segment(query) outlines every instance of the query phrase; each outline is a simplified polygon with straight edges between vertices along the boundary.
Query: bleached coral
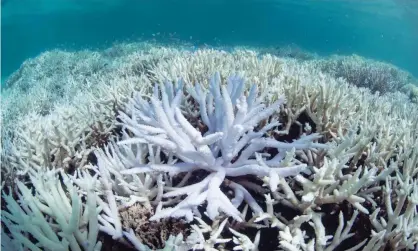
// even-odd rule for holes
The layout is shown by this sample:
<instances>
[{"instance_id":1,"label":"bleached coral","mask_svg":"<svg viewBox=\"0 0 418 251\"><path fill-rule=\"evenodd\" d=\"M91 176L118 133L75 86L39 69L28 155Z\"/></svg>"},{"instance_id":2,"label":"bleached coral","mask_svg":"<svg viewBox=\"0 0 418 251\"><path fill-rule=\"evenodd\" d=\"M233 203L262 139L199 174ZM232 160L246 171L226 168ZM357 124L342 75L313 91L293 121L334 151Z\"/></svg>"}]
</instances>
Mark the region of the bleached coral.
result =
<instances>
[{"instance_id":1,"label":"bleached coral","mask_svg":"<svg viewBox=\"0 0 418 251\"><path fill-rule=\"evenodd\" d=\"M85 165L87 156L97 147L96 143L107 139L114 129L116 113L127 97L134 91L145 91L149 85L148 79L145 75L154 62L178 55L180 50L172 48L158 49L146 43L137 44L115 47L103 52L84 51L74 53L59 51L45 52L35 59L28 59L18 71L9 78L6 84L8 87L2 90L1 108L2 124L2 142L10 141L12 146L2 162L9 164L1 166L3 174L16 171L25 172L31 169L54 168L65 166L72 167ZM100 69L95 71L95 65L102 65Z\"/></svg>"},{"instance_id":2,"label":"bleached coral","mask_svg":"<svg viewBox=\"0 0 418 251\"><path fill-rule=\"evenodd\" d=\"M344 78L349 83L359 87L366 87L370 89L374 92L384 93L400 91L404 86L415 81L409 73L400 69L393 65L386 63L364 58L358 55L342 56L335 55L325 60L321 59L316 62L318 68L336 78Z\"/></svg>"},{"instance_id":3,"label":"bleached coral","mask_svg":"<svg viewBox=\"0 0 418 251\"><path fill-rule=\"evenodd\" d=\"M2 211L2 247L11 249L43 248L42 242L51 242L55 248L99 248L98 235L110 235L118 242L130 241L138 250L148 250L138 234L130 231L129 227L135 228L121 212L139 204L150 212L150 219L186 216L192 221L184 233L168 240L165 250L187 250L194 247L212 250L242 249L253 250L266 248L265 231L276 231L277 235L269 241L284 250L323 250L346 249L352 250L415 249L418 242L417 217L418 133L418 108L401 93L372 94L367 88L354 87L345 81L320 72L311 60L301 61L283 59L249 50L234 50L230 52L208 49L189 51L161 47L148 48L146 52L134 52L118 59L121 64L114 76L105 75L86 79L87 91L65 101L47 116L17 114L22 118L16 127L6 126L7 137L2 139L2 174L12 178L2 184L5 207ZM65 206L65 218L58 218L54 199ZM37 201L33 208L41 208L41 213L36 213L24 202ZM125 49L116 48L107 54L125 55ZM31 225L19 224L19 217L33 220ZM30 178L28 183L23 183L24 175L16 175L16 170ZM71 227L75 240L68 233L69 225L78 227ZM79 222L73 212L80 209ZM252 235L246 228L258 228ZM219 195L223 203L210 195ZM150 83L162 84L153 89ZM179 78L183 80L174 84L170 82ZM17 187L11 182L18 178ZM235 76L235 71L246 79ZM50 191L53 195L43 199ZM246 80L256 85L248 86Z\"/></svg>"},{"instance_id":4,"label":"bleached coral","mask_svg":"<svg viewBox=\"0 0 418 251\"><path fill-rule=\"evenodd\" d=\"M35 195L22 181L17 181L18 193L18 200L16 201L11 194L3 194L6 203L7 211L2 210L2 221L5 225L11 237L10 241L1 246L7 250L44 250L83 250L101 250L101 241L97 241L97 236L99 229L96 196L93 189L94 181L88 185L87 190L86 202L84 205L78 193L77 188L67 178L62 185L56 174L57 170L52 171L42 172L30 176L31 182L35 190Z\"/></svg>"},{"instance_id":5,"label":"bleached coral","mask_svg":"<svg viewBox=\"0 0 418 251\"><path fill-rule=\"evenodd\" d=\"M166 217L185 217L189 221L193 219L194 212L205 200L207 204L206 212L212 220L222 212L240 221L243 221L237 208L244 201L249 204L255 214L262 213L262 209L244 186L231 180L225 182L227 178L248 175L253 175L260 178L269 177L269 188L276 191L279 177L286 177L295 175L300 172L306 170L306 165L294 160L287 166L282 166L283 154L288 150L293 149L325 148L327 146L314 142L319 136L314 134L306 135L291 143L282 142L263 136L269 131L281 124L272 116L279 111L285 100L281 98L269 106L264 105L263 98L258 96L257 86L253 85L249 91L248 95L243 95L245 88L243 79L235 76L229 77L227 86L221 86L221 78L217 73L211 80L209 94L198 84L193 89L189 86L188 91L199 105L200 111L200 123L208 130L203 134L191 124L180 109L184 93L181 81L175 88L171 83L166 83L160 92L158 87L154 87L154 93L149 102L136 94L128 105L129 115L125 113L121 114L122 125L136 136L117 143L119 144L142 143L150 144L161 148L168 155L173 155L179 160L175 163L142 165L122 172L126 174L156 172L167 172L172 176L183 173L187 173L203 169L209 173L202 181L166 192L162 197L167 198L188 195L185 199L172 208L159 209L150 220L155 220ZM219 189L222 183L234 191L235 197L232 201ZM267 147L277 149L279 154L272 156L262 156L261 151ZM266 121L265 126L260 126L261 121Z\"/></svg>"}]
</instances>

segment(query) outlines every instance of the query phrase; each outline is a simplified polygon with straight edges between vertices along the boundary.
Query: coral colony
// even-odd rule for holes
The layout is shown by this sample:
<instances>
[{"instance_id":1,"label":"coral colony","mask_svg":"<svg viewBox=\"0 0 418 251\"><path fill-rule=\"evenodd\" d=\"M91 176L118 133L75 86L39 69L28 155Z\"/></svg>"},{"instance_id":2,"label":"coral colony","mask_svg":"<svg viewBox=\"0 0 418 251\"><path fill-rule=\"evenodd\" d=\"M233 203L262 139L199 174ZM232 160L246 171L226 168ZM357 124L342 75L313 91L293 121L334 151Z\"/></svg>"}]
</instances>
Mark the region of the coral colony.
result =
<instances>
[{"instance_id":1,"label":"coral colony","mask_svg":"<svg viewBox=\"0 0 418 251\"><path fill-rule=\"evenodd\" d=\"M418 250L418 107L401 89L406 78L395 80L393 76L377 77L388 65L358 58L298 59L259 54L256 50L236 49L231 52L211 49L193 50L139 44L115 47L99 53L83 52L84 61L77 60L77 53L49 52L23 65L20 71L10 78L2 106L2 177L1 246L3 250L168 250L268 250L305 251L358 250L373 251L396 250ZM366 79L375 90L367 89L359 79ZM356 62L370 70L355 71ZM30 70L35 65L47 73ZM30 96L34 106L25 105ZM40 84L33 83L34 73ZM53 64L60 57L63 64ZM72 66L69 74L66 64ZM67 86L58 86L64 80Z\"/></svg>"}]
</instances>

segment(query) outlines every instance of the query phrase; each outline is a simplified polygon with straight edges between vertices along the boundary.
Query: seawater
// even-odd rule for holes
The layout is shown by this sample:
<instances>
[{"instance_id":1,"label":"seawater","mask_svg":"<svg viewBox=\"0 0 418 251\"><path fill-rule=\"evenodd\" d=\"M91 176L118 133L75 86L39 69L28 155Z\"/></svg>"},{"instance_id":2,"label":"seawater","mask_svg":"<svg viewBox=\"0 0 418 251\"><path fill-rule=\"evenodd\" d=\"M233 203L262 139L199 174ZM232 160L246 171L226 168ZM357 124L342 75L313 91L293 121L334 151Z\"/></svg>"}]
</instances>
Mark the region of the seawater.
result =
<instances>
[{"instance_id":1,"label":"seawater","mask_svg":"<svg viewBox=\"0 0 418 251\"><path fill-rule=\"evenodd\" d=\"M186 42L197 46L238 46L277 47L294 45L322 56L337 54L345 55L354 53L370 58L391 63L418 76L418 1L410 0L211 0L2 0L1 33L1 74L2 80L16 70L25 59L36 56L44 51L58 48L67 50L92 49L100 49L110 46L114 43L141 40L153 40L163 43L177 43Z\"/></svg>"}]
</instances>

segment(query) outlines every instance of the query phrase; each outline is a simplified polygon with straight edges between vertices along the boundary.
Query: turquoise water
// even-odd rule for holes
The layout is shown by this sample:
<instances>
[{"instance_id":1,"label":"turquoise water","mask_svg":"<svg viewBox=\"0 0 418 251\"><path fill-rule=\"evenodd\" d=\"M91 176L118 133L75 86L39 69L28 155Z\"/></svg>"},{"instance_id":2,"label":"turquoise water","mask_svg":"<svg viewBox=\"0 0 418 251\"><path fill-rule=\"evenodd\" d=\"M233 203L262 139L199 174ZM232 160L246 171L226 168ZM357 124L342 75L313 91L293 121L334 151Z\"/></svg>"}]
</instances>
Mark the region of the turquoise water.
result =
<instances>
[{"instance_id":1,"label":"turquoise water","mask_svg":"<svg viewBox=\"0 0 418 251\"><path fill-rule=\"evenodd\" d=\"M392 63L418 76L418 1L386 0L354 1L295 0L214 0L210 1L186 0L44 0L3 0L1 22L2 34L1 75L3 79L16 70L25 59L33 57L46 50L57 48L72 50L87 48L100 49L119 41L146 40L154 39L160 42L189 42L199 45L220 45L283 46L294 44L306 50L322 55L355 53L365 57Z\"/></svg>"}]
</instances>

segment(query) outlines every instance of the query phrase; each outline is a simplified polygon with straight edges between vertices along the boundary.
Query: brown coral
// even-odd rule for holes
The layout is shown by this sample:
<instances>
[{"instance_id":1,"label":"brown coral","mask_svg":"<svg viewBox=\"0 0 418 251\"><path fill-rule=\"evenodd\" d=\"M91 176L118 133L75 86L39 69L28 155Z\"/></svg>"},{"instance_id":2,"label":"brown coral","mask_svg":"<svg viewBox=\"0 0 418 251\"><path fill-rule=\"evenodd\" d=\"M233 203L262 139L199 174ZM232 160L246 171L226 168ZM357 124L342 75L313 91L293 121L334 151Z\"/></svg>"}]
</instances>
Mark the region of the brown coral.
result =
<instances>
[{"instance_id":1,"label":"brown coral","mask_svg":"<svg viewBox=\"0 0 418 251\"><path fill-rule=\"evenodd\" d=\"M120 216L121 216L122 224L125 229L130 229L132 228L135 233L137 238L144 244L154 250L163 248L170 235L177 235L181 233L185 236L187 236L189 227L182 220L172 219L166 219L159 221L149 221L149 218L154 214L153 210L145 207L137 203L121 213Z\"/></svg>"}]
</instances>

